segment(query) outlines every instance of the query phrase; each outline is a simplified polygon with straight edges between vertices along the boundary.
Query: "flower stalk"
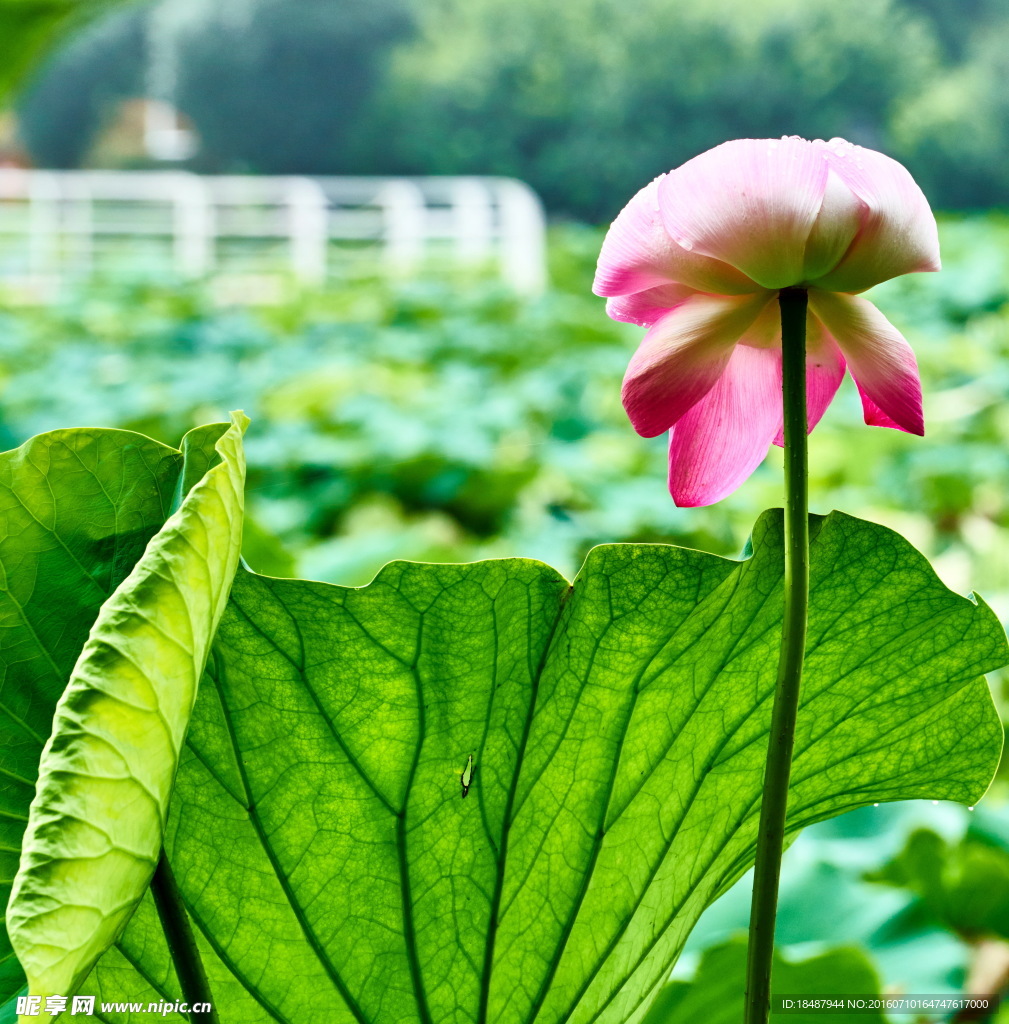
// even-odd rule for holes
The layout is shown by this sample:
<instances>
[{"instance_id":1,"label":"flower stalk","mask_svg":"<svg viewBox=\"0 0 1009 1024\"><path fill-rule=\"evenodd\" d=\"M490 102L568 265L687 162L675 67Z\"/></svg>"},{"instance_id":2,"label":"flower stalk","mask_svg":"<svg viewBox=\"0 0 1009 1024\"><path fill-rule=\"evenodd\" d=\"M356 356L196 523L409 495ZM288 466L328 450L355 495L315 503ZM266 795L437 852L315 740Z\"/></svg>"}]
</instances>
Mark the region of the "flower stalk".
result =
<instances>
[{"instance_id":1,"label":"flower stalk","mask_svg":"<svg viewBox=\"0 0 1009 1024\"><path fill-rule=\"evenodd\" d=\"M806 289L790 288L780 291L779 303L782 331L782 387L784 430L785 530L784 603L783 629L763 786L751 906L747 968L745 1024L766 1024L769 1016L771 971L780 870L783 848L788 791L806 637L809 582L808 482L806 374L806 323L808 299Z\"/></svg>"},{"instance_id":2,"label":"flower stalk","mask_svg":"<svg viewBox=\"0 0 1009 1024\"><path fill-rule=\"evenodd\" d=\"M202 1004L211 1008L200 1013L192 1012L188 1015L193 1024L218 1024L218 1016L214 1007L208 978L196 943L195 936L176 881L163 849L151 885L152 893L181 989L183 1000L191 1006Z\"/></svg>"}]
</instances>

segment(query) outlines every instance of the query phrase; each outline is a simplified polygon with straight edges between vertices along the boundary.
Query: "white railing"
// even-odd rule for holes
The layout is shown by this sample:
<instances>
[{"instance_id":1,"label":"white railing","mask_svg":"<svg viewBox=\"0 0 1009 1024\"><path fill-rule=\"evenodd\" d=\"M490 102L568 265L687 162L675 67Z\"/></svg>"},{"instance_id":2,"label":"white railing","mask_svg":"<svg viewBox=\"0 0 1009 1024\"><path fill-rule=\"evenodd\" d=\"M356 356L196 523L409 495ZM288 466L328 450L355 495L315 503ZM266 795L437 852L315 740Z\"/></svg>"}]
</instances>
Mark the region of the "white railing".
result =
<instances>
[{"instance_id":1,"label":"white railing","mask_svg":"<svg viewBox=\"0 0 1009 1024\"><path fill-rule=\"evenodd\" d=\"M289 274L306 283L320 286L363 263L388 274L418 274L434 267L460 267L493 271L520 293L535 294L546 284L544 215L538 198L527 185L512 179L468 177L404 178L208 176L179 171L49 171L0 168L0 284L50 285L97 275L111 276L168 270L186 278L216 277L261 279L265 275Z\"/></svg>"}]
</instances>

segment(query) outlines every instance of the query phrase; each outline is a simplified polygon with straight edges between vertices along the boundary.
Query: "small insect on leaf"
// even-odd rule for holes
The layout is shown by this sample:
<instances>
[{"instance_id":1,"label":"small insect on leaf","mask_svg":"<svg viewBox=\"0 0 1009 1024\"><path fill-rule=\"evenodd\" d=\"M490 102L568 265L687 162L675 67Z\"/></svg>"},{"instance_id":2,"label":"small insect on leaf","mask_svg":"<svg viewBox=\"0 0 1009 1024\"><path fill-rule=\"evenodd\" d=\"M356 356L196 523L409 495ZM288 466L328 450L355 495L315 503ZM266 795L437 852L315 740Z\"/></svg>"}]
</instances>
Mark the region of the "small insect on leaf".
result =
<instances>
[{"instance_id":1,"label":"small insect on leaf","mask_svg":"<svg viewBox=\"0 0 1009 1024\"><path fill-rule=\"evenodd\" d=\"M471 785L473 772L473 754L470 753L466 766L461 774L460 779L462 791L462 798L466 797L469 791Z\"/></svg>"}]
</instances>

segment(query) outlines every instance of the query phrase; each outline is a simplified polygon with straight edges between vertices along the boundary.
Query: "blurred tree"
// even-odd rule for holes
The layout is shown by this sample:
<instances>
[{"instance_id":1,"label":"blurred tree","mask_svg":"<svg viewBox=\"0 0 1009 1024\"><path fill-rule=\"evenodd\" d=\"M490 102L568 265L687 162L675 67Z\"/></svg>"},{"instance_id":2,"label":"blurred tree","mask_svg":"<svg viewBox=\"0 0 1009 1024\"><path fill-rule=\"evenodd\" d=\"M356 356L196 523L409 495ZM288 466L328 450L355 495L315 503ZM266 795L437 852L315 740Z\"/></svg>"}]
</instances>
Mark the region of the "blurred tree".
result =
<instances>
[{"instance_id":1,"label":"blurred tree","mask_svg":"<svg viewBox=\"0 0 1009 1024\"><path fill-rule=\"evenodd\" d=\"M71 168L80 165L95 135L111 115L115 102L140 91L143 77L144 35L145 17L141 9L124 11L81 28L70 45L57 50L43 65L41 71L30 82L19 99L18 110L21 138L36 162L46 167Z\"/></svg>"},{"instance_id":2,"label":"blurred tree","mask_svg":"<svg viewBox=\"0 0 1009 1024\"><path fill-rule=\"evenodd\" d=\"M906 5L915 8L931 21L947 57L957 61L962 60L970 42L980 26L990 27L992 23L1009 18L1009 3L1005 0L904 0Z\"/></svg>"},{"instance_id":3,"label":"blurred tree","mask_svg":"<svg viewBox=\"0 0 1009 1024\"><path fill-rule=\"evenodd\" d=\"M746 7L723 0L700 7L646 0L630 7L605 0L573 0L546 8L533 0L447 0L427 8L420 38L400 54L385 102L393 148L402 171L500 173L522 176L540 190L551 207L596 219L607 217L644 181L728 137L793 135L846 137L876 146L886 138L889 112L902 97L920 90L937 68L938 50L929 23L892 0L851 0L843 5L808 4L802 0L764 0Z\"/></svg>"},{"instance_id":4,"label":"blurred tree","mask_svg":"<svg viewBox=\"0 0 1009 1024\"><path fill-rule=\"evenodd\" d=\"M202 140L201 164L217 168L241 168L266 173L351 173L367 165L381 165L386 141L371 131L366 104L384 73L387 56L392 46L410 32L412 21L405 0L234 0L229 4L213 6L202 20L192 22L180 42L182 63L177 104L193 121Z\"/></svg>"},{"instance_id":5,"label":"blurred tree","mask_svg":"<svg viewBox=\"0 0 1009 1024\"><path fill-rule=\"evenodd\" d=\"M998 31L978 32L969 47L967 60L935 76L920 93L906 97L895 112L892 133L896 149L906 161L927 193L938 197L944 205L962 209L980 209L1009 204L1009 135L1005 132L1009 117L1009 94L1003 85L1009 80L1009 49L1006 38L1009 28L1009 16Z\"/></svg>"}]
</instances>

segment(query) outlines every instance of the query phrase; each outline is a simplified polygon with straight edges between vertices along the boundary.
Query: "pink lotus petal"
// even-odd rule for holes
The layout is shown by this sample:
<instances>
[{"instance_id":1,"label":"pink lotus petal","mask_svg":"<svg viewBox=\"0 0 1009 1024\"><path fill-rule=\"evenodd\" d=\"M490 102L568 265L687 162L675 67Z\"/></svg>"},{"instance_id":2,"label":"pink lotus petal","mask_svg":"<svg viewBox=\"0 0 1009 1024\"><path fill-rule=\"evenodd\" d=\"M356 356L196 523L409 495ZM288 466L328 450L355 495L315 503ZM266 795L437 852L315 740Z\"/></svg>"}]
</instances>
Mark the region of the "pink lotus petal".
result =
<instances>
[{"instance_id":1,"label":"pink lotus petal","mask_svg":"<svg viewBox=\"0 0 1009 1024\"><path fill-rule=\"evenodd\" d=\"M811 313L807 318L807 374L806 378L807 396L807 414L808 420L807 433L812 432L828 408L845 376L846 361L835 341ZM773 442L779 446L784 446L783 429L779 431Z\"/></svg>"},{"instance_id":2,"label":"pink lotus petal","mask_svg":"<svg viewBox=\"0 0 1009 1024\"><path fill-rule=\"evenodd\" d=\"M616 320L635 324L642 327L651 327L657 320L692 296L698 294L694 289L682 284L667 284L629 295L608 298L606 305L606 311L608 316Z\"/></svg>"},{"instance_id":3,"label":"pink lotus petal","mask_svg":"<svg viewBox=\"0 0 1009 1024\"><path fill-rule=\"evenodd\" d=\"M740 342L751 347L760 348L781 348L781 328L779 304L774 293L768 293L771 300L766 303L758 316L741 337Z\"/></svg>"},{"instance_id":4,"label":"pink lotus petal","mask_svg":"<svg viewBox=\"0 0 1009 1024\"><path fill-rule=\"evenodd\" d=\"M672 430L669 453L669 490L677 506L690 507L713 504L733 491L747 479L766 456L769 445L781 427L781 354L779 350L736 346L722 376L708 394L682 417Z\"/></svg>"},{"instance_id":5,"label":"pink lotus petal","mask_svg":"<svg viewBox=\"0 0 1009 1024\"><path fill-rule=\"evenodd\" d=\"M863 386L856 381L856 385L862 401L863 407L864 420L867 425L871 425L899 429L904 429L883 412L868 395Z\"/></svg>"},{"instance_id":6,"label":"pink lotus petal","mask_svg":"<svg viewBox=\"0 0 1009 1024\"><path fill-rule=\"evenodd\" d=\"M924 434L921 387L916 360L910 345L871 302L858 296L810 289L809 294L810 309L834 338L847 360L849 368L862 394L865 422L871 425L891 426L918 435Z\"/></svg>"},{"instance_id":7,"label":"pink lotus petal","mask_svg":"<svg viewBox=\"0 0 1009 1024\"><path fill-rule=\"evenodd\" d=\"M805 139L787 138L778 140L745 139L727 142L695 157L661 179L657 188L663 223L672 239L689 250L729 263L765 288L776 289L802 283L806 245L823 203L829 167L818 149Z\"/></svg>"},{"instance_id":8,"label":"pink lotus petal","mask_svg":"<svg viewBox=\"0 0 1009 1024\"><path fill-rule=\"evenodd\" d=\"M912 272L940 270L940 260L937 227L927 200L909 173L901 164L879 152L852 145L839 138L828 143L818 142L814 144L823 152L831 168L866 207L862 228L837 267L812 281L817 287L832 291L857 292L899 275Z\"/></svg>"},{"instance_id":9,"label":"pink lotus petal","mask_svg":"<svg viewBox=\"0 0 1009 1024\"><path fill-rule=\"evenodd\" d=\"M638 192L623 209L610 227L601 249L592 291L599 296L623 296L670 283L680 283L700 291L722 294L746 294L758 290L755 284L734 268L700 254L689 252L675 243L665 231L658 212L658 179Z\"/></svg>"},{"instance_id":10,"label":"pink lotus petal","mask_svg":"<svg viewBox=\"0 0 1009 1024\"><path fill-rule=\"evenodd\" d=\"M713 296L697 293L659 319L649 331L631 360L623 382L622 397L625 409L635 429L642 436L655 436L667 430L714 386L726 365L735 344L772 298L765 292L757 296Z\"/></svg>"},{"instance_id":11,"label":"pink lotus petal","mask_svg":"<svg viewBox=\"0 0 1009 1024\"><path fill-rule=\"evenodd\" d=\"M844 182L838 174L829 170L823 200L807 242L804 254L803 280L807 282L817 279L835 268L843 258L862 226L868 214L868 207Z\"/></svg>"}]
</instances>

